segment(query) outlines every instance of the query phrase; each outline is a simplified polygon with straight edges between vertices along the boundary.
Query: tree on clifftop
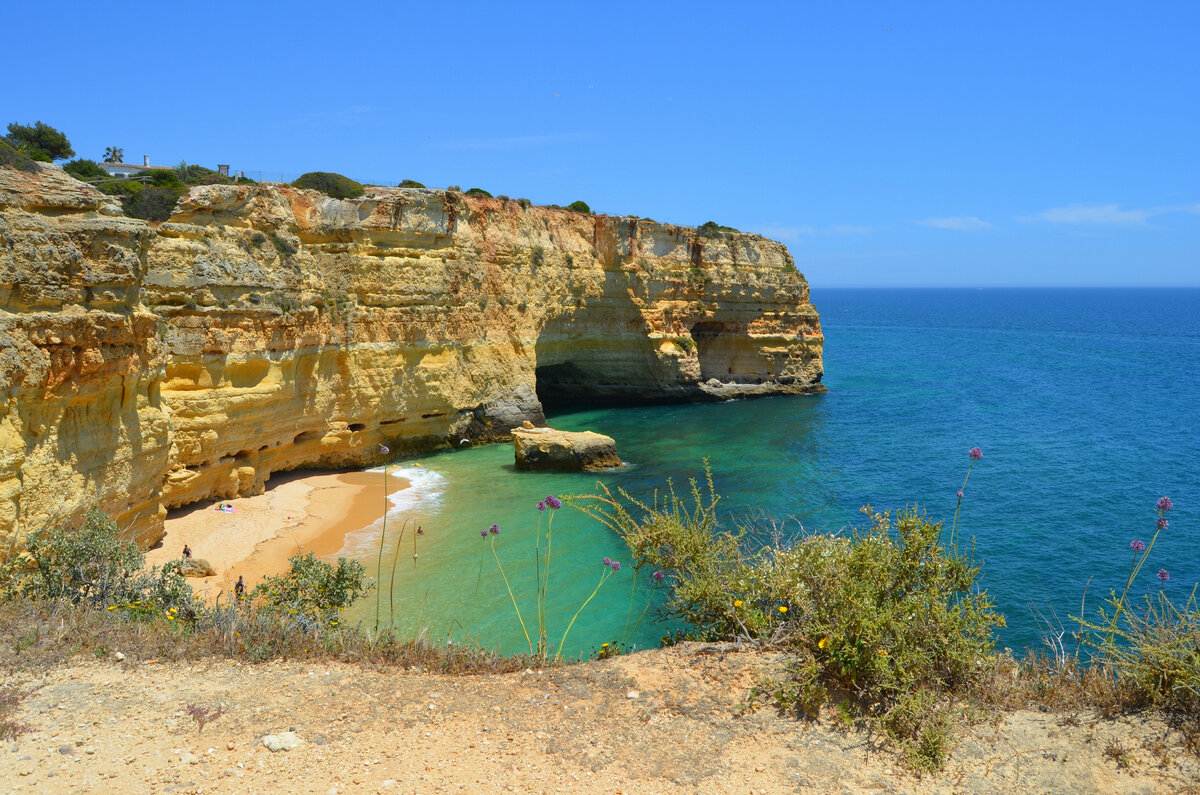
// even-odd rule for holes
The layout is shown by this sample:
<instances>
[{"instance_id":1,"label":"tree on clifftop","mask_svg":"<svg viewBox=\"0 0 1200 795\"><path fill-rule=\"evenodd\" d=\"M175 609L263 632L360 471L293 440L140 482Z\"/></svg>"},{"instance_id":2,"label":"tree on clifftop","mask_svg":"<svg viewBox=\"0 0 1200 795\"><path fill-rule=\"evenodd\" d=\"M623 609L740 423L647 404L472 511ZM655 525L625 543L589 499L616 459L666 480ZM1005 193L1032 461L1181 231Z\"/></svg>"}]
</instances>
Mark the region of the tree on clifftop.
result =
<instances>
[{"instance_id":1,"label":"tree on clifftop","mask_svg":"<svg viewBox=\"0 0 1200 795\"><path fill-rule=\"evenodd\" d=\"M64 133L38 120L34 125L22 125L15 122L7 124L10 140L14 141L23 152L35 160L50 161L73 157L75 153Z\"/></svg>"},{"instance_id":2,"label":"tree on clifftop","mask_svg":"<svg viewBox=\"0 0 1200 795\"><path fill-rule=\"evenodd\" d=\"M123 162L124 153L123 148L115 147L107 147L104 154L104 162L109 163L119 163Z\"/></svg>"}]
</instances>

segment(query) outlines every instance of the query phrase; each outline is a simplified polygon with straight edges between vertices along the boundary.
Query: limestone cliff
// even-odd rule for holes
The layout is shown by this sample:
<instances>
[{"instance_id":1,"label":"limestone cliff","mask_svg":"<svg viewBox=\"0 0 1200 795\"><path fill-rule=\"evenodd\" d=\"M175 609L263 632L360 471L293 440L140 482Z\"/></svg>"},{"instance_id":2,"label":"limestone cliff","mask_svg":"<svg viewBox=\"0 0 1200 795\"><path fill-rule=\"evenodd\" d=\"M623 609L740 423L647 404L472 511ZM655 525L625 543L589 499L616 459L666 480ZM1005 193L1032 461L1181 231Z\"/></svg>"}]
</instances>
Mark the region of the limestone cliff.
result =
<instances>
[{"instance_id":1,"label":"limestone cliff","mask_svg":"<svg viewBox=\"0 0 1200 795\"><path fill-rule=\"evenodd\" d=\"M107 510L146 544L158 539L165 510L201 499L258 492L272 472L295 468L361 465L380 460L379 445L416 451L458 441L504 439L523 419L542 420L542 400L661 401L820 391L822 338L805 282L783 244L746 233L700 233L635 217L593 216L438 190L369 188L364 197L347 202L277 184L195 187L158 226L122 216L108 198L51 166L34 175L0 168L0 539L0 556L28 530L73 518L93 502Z\"/></svg>"}]
</instances>

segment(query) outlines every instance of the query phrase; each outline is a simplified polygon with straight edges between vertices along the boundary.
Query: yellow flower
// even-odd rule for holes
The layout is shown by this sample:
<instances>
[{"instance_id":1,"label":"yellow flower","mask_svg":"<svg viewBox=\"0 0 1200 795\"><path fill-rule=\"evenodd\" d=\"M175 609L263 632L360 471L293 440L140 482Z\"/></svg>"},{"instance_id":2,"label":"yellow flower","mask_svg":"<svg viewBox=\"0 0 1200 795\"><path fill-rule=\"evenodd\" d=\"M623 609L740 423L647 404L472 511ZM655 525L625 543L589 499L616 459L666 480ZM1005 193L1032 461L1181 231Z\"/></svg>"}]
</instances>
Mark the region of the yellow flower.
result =
<instances>
[{"instance_id":1,"label":"yellow flower","mask_svg":"<svg viewBox=\"0 0 1200 795\"><path fill-rule=\"evenodd\" d=\"M331 626L336 626L338 625L338 621L334 620L335 621L331 621Z\"/></svg>"},{"instance_id":2,"label":"yellow flower","mask_svg":"<svg viewBox=\"0 0 1200 795\"><path fill-rule=\"evenodd\" d=\"M819 641L818 646L821 650L827 648L830 642L830 637L826 636Z\"/></svg>"},{"instance_id":3,"label":"yellow flower","mask_svg":"<svg viewBox=\"0 0 1200 795\"><path fill-rule=\"evenodd\" d=\"M601 644L601 647L604 648L608 647L611 644L607 642Z\"/></svg>"},{"instance_id":4,"label":"yellow flower","mask_svg":"<svg viewBox=\"0 0 1200 795\"><path fill-rule=\"evenodd\" d=\"M734 607L741 607L743 604L742 600L738 599L733 602Z\"/></svg>"},{"instance_id":5,"label":"yellow flower","mask_svg":"<svg viewBox=\"0 0 1200 795\"><path fill-rule=\"evenodd\" d=\"M174 620L174 616L169 615L165 617L168 619L166 620L170 621Z\"/></svg>"},{"instance_id":6,"label":"yellow flower","mask_svg":"<svg viewBox=\"0 0 1200 795\"><path fill-rule=\"evenodd\" d=\"M878 654L882 656L888 656L888 651L882 648L878 650Z\"/></svg>"},{"instance_id":7,"label":"yellow flower","mask_svg":"<svg viewBox=\"0 0 1200 795\"><path fill-rule=\"evenodd\" d=\"M112 605L107 608L107 610L111 611L117 609L117 607L116 605Z\"/></svg>"},{"instance_id":8,"label":"yellow flower","mask_svg":"<svg viewBox=\"0 0 1200 795\"><path fill-rule=\"evenodd\" d=\"M777 608L780 613L782 614L786 614L788 610L787 606L782 605Z\"/></svg>"}]
</instances>

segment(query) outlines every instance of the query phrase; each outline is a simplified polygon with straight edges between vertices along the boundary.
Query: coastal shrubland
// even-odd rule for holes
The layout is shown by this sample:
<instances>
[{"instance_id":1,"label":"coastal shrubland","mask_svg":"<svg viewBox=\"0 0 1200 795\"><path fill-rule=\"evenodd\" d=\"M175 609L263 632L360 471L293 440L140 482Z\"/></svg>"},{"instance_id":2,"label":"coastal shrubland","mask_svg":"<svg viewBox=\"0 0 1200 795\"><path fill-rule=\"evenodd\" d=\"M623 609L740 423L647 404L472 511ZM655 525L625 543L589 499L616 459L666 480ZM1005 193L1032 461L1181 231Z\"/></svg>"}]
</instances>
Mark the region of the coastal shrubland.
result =
<instances>
[{"instance_id":1,"label":"coastal shrubland","mask_svg":"<svg viewBox=\"0 0 1200 795\"><path fill-rule=\"evenodd\" d=\"M423 637L401 638L389 631L373 633L341 623L341 612L370 589L362 565L341 557L332 565L309 553L293 555L288 571L267 579L243 598L232 594L208 604L197 597L180 572L180 561L147 570L144 554L135 542L123 538L118 526L100 511L92 509L82 523L31 532L24 551L0 566L0 659L10 664L47 664L86 654L105 659L115 654L146 660L187 660L216 656L255 662L281 658L350 660L452 673L503 672L523 669L528 663L523 656L506 657L477 648L434 644Z\"/></svg>"},{"instance_id":2,"label":"coastal shrubland","mask_svg":"<svg viewBox=\"0 0 1200 795\"><path fill-rule=\"evenodd\" d=\"M637 568L648 566L665 573L669 593L662 612L685 625L663 641L696 640L725 647L785 651L785 665L756 689L756 696L798 716L865 724L888 738L916 772L941 770L954 743L953 726L981 710L1032 705L1060 709L1091 707L1107 712L1153 708L1164 711L1194 752L1200 753L1200 608L1193 593L1182 606L1173 604L1163 590L1134 608L1126 598L1166 521L1170 499L1159 500L1155 534L1149 545L1133 541L1134 560L1123 592L1112 591L1097 620L1075 616L1076 631L1047 634L1051 655L1033 653L1021 660L995 649L995 629L1005 625L987 593L976 586L979 564L959 550L958 510L949 529L913 507L893 513L864 506L865 525L845 533L799 533L789 536L774 522L723 527L718 520L718 497L708 473L702 483L692 479L688 495L680 496L669 482L665 494L648 500L601 487L597 493L566 498L569 504L605 524L625 540ZM1068 651L1061 639L1068 634L1078 643L1075 652ZM977 447L970 449L970 467L983 456ZM1156 577L1163 583L1170 575L1160 569Z\"/></svg>"},{"instance_id":3,"label":"coastal shrubland","mask_svg":"<svg viewBox=\"0 0 1200 795\"><path fill-rule=\"evenodd\" d=\"M341 174L330 172L308 172L299 177L291 183L293 187L316 190L335 199L350 199L362 196L364 192L363 185Z\"/></svg>"},{"instance_id":4,"label":"coastal shrubland","mask_svg":"<svg viewBox=\"0 0 1200 795\"><path fill-rule=\"evenodd\" d=\"M694 480L686 499L669 487L664 498L645 502L625 493L602 492L572 499L571 503L616 531L631 549L635 567L649 566L664 572L671 587L665 610L687 623L675 638L783 649L790 653L785 670L761 689L782 708L815 718L830 706L849 720L869 720L901 747L914 769L937 769L945 761L953 700L967 695L991 673L995 627L1004 624L986 593L973 588L979 566L942 543L942 525L911 508L895 516L866 507L867 525L846 535L804 534L793 540L762 539L747 528L721 529L717 516L718 497L708 476L703 487Z\"/></svg>"},{"instance_id":5,"label":"coastal shrubland","mask_svg":"<svg viewBox=\"0 0 1200 795\"><path fill-rule=\"evenodd\" d=\"M1135 601L1129 598L1173 506L1163 497L1149 542L1131 541L1131 568L1123 589L1112 589L1101 610L1082 611L1073 632L1061 629L1049 655L996 652L995 630L1005 622L978 584L979 564L959 549L958 511L949 528L913 507L894 513L865 506L862 526L838 533L791 533L768 519L724 525L712 476L706 473L679 494L669 482L663 494L644 499L618 490L540 500L532 558L498 546L499 525L481 530L480 575L486 560L501 573L510 601L527 640L527 654L505 657L472 644L430 644L419 629L413 638L397 638L394 618L373 628L343 625L342 612L373 587L360 564L344 559L329 564L310 553L293 555L288 572L268 578L248 594L205 603L196 598L175 563L147 571L141 550L98 510L77 526L35 532L0 573L0 657L14 663L50 662L85 653L104 658L119 653L145 660L194 659L208 655L256 662L283 658L358 661L451 673L499 672L557 665L576 620L622 564L598 560L598 580L560 637L547 638L545 604L554 583L553 514L566 503L610 527L628 546L633 574L623 636L599 645L593 656L602 660L623 653L636 625L654 608L675 627L662 642L698 641L706 651L770 651L774 667L747 696L748 709L769 705L798 718L860 727L884 737L918 774L945 766L961 723L1014 708L1072 710L1087 706L1105 714L1152 709L1164 714L1192 751L1200 754L1200 610L1194 595L1178 606L1162 590ZM522 613L505 566L536 567L536 608ZM1078 645L1072 652L1062 640L1068 634ZM975 447L970 454L972 467L983 455ZM1155 577L1163 584L1170 575L1161 567Z\"/></svg>"}]
</instances>

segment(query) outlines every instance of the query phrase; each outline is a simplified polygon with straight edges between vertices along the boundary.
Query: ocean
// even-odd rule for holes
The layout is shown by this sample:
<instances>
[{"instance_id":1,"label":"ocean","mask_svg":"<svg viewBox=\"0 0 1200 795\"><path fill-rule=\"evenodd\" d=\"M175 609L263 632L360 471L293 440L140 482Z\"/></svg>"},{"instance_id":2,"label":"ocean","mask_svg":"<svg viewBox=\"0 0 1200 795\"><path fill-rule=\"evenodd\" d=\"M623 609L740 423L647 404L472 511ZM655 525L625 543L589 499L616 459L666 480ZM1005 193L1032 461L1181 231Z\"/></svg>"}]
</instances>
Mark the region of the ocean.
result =
<instances>
[{"instance_id":1,"label":"ocean","mask_svg":"<svg viewBox=\"0 0 1200 795\"><path fill-rule=\"evenodd\" d=\"M1186 599L1200 578L1200 289L812 289L825 333L825 394L703 404L577 410L550 415L550 425L569 430L592 430L615 437L625 468L606 473L558 474L516 472L510 445L493 445L434 454L399 463L414 488L396 495L389 520L379 613L401 633L516 652L528 645L492 551L492 543L531 634L536 638L534 537L550 516L535 507L546 494L589 493L597 481L647 499L673 479L677 489L711 466L724 525L770 516L785 523L787 533L839 531L862 524L861 506L896 509L916 504L933 518L950 520L974 445L983 450L965 491L959 529L983 567L978 582L1008 619L997 642L1018 651L1041 646L1037 613L1072 629L1086 590L1089 616L1111 589L1122 589L1132 556L1129 542L1154 535L1155 499L1168 494L1176 504L1139 582L1139 594L1164 587L1172 598ZM605 642L650 647L672 626L659 620L649 571L632 572L628 552L611 531L573 510L555 512L547 622L549 642L570 657L594 655ZM375 570L380 526L353 535L345 550ZM601 587L563 640L566 625L600 580L605 556L626 564ZM373 626L377 603L373 595L354 609L354 617ZM411 523L398 551L392 542L405 520ZM495 522L502 532L485 540L480 533ZM393 559L397 562L390 606L388 591ZM1166 569L1171 578L1161 585L1153 573Z\"/></svg>"}]
</instances>

